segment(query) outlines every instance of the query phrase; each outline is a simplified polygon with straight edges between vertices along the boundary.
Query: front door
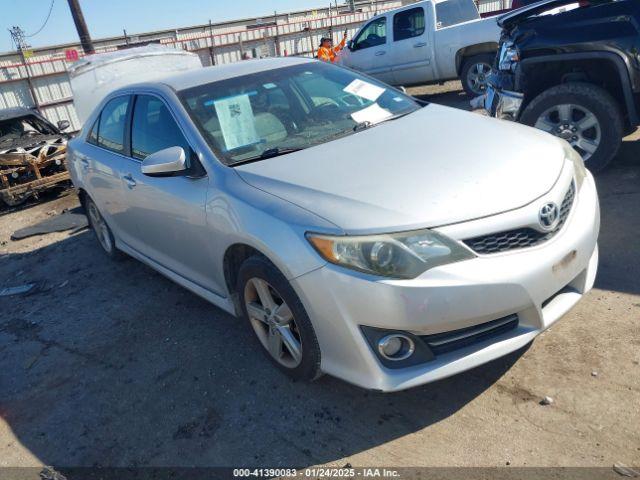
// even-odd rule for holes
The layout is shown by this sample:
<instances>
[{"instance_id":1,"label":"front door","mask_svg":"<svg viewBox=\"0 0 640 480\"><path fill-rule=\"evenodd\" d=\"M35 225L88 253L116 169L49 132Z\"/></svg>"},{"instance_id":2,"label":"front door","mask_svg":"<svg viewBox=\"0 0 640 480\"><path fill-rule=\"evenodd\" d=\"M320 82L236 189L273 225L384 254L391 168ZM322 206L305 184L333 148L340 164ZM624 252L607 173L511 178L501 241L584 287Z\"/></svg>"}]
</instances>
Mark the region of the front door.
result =
<instances>
[{"instance_id":1,"label":"front door","mask_svg":"<svg viewBox=\"0 0 640 480\"><path fill-rule=\"evenodd\" d=\"M393 41L392 45L395 61L393 67L394 82L399 85L409 85L429 82L435 78L431 57L432 47L426 27L428 20L425 16L425 10L422 6L409 9L393 14Z\"/></svg>"},{"instance_id":2,"label":"front door","mask_svg":"<svg viewBox=\"0 0 640 480\"><path fill-rule=\"evenodd\" d=\"M140 165L146 156L169 147L179 146L183 148L190 162L197 162L191 148L165 102L159 97L152 95L138 95L135 99L131 120L131 154L125 161L122 179L128 208L126 214L127 229L135 230L136 238L129 244L133 249L170 270L208 290L218 293L224 291L213 280L215 271L210 252L211 238L206 222L206 204L209 181L207 175L196 177L190 176L189 169L184 175L153 177L142 174Z\"/></svg>"},{"instance_id":3,"label":"front door","mask_svg":"<svg viewBox=\"0 0 640 480\"><path fill-rule=\"evenodd\" d=\"M346 54L343 61L346 66L373 76L382 81L388 83L393 83L392 65L387 32L387 16L381 16L374 19L362 29L351 43L349 50Z\"/></svg>"}]
</instances>

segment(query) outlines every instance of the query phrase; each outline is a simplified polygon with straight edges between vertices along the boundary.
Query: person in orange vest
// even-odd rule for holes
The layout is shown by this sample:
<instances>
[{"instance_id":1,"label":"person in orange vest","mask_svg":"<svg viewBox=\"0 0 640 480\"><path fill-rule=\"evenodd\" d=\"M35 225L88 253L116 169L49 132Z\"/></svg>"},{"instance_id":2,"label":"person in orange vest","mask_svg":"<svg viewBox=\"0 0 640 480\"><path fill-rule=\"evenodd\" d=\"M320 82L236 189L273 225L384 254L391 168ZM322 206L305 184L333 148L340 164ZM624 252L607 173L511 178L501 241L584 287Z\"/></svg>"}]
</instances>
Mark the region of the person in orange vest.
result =
<instances>
[{"instance_id":1,"label":"person in orange vest","mask_svg":"<svg viewBox=\"0 0 640 480\"><path fill-rule=\"evenodd\" d=\"M343 38L339 45L333 47L333 42L331 38L325 37L321 39L321 45L317 53L317 58L322 61L333 63L336 61L337 55L344 47L346 43L347 35L347 31L345 31Z\"/></svg>"}]
</instances>

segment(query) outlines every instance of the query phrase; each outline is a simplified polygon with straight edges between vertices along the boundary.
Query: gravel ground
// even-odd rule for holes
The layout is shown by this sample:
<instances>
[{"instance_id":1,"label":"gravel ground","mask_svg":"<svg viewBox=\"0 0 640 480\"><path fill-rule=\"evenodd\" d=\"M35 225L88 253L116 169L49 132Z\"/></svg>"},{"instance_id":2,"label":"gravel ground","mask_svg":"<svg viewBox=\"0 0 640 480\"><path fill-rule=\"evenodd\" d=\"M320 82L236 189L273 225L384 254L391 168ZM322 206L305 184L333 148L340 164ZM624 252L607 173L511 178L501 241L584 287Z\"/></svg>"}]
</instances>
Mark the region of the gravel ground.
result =
<instances>
[{"instance_id":1,"label":"gravel ground","mask_svg":"<svg viewBox=\"0 0 640 480\"><path fill-rule=\"evenodd\" d=\"M53 465L70 466L311 466L315 465L394 466L602 466L610 471L614 462L640 466L640 253L637 237L640 226L640 134L627 138L616 162L597 178L602 205L601 266L595 289L566 317L522 351L453 378L397 394L370 393L326 376L312 384L292 383L265 361L247 326L132 259L112 264L101 252L91 232L59 233L13 242L11 232L78 204L74 194L58 195L19 210L0 212L0 288L39 281L40 290L24 296L0 297L0 467ZM455 82L439 87L412 89L411 93L438 103L467 108L468 102ZM554 398L551 406L538 403L546 396Z\"/></svg>"}]
</instances>

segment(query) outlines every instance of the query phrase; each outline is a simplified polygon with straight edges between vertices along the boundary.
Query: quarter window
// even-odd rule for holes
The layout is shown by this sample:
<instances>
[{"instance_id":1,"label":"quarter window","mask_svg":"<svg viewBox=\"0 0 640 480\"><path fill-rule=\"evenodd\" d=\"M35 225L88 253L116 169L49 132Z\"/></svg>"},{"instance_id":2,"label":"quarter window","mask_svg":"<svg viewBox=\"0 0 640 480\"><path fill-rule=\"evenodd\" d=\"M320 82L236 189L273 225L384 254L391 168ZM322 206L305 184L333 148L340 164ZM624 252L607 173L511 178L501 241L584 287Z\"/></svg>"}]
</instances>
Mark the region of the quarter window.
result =
<instances>
[{"instance_id":1,"label":"quarter window","mask_svg":"<svg viewBox=\"0 0 640 480\"><path fill-rule=\"evenodd\" d=\"M394 41L398 41L420 36L425 32L425 19L424 8L418 7L398 13L399 14L394 15L393 25L394 33Z\"/></svg>"},{"instance_id":2,"label":"quarter window","mask_svg":"<svg viewBox=\"0 0 640 480\"><path fill-rule=\"evenodd\" d=\"M97 145L98 141L98 131L100 118L100 114L92 126L87 139L88 142L94 145Z\"/></svg>"},{"instance_id":3,"label":"quarter window","mask_svg":"<svg viewBox=\"0 0 640 480\"><path fill-rule=\"evenodd\" d=\"M386 17L381 17L374 20L367 25L360 33L354 41L354 49L357 50L364 49L385 44L386 42Z\"/></svg>"},{"instance_id":4,"label":"quarter window","mask_svg":"<svg viewBox=\"0 0 640 480\"><path fill-rule=\"evenodd\" d=\"M156 97L148 95L139 95L136 100L133 114L131 138L132 156L141 160L152 154L164 149L176 146L182 147L189 157L190 148L181 131L163 101Z\"/></svg>"},{"instance_id":5,"label":"quarter window","mask_svg":"<svg viewBox=\"0 0 640 480\"><path fill-rule=\"evenodd\" d=\"M480 16L474 2L467 0L450 0L443 2L436 3L436 27L439 29L478 19L480 18Z\"/></svg>"},{"instance_id":6,"label":"quarter window","mask_svg":"<svg viewBox=\"0 0 640 480\"><path fill-rule=\"evenodd\" d=\"M130 96L116 98L108 102L103 109L100 118L97 139L97 144L102 147L120 153L124 152L124 133Z\"/></svg>"}]
</instances>

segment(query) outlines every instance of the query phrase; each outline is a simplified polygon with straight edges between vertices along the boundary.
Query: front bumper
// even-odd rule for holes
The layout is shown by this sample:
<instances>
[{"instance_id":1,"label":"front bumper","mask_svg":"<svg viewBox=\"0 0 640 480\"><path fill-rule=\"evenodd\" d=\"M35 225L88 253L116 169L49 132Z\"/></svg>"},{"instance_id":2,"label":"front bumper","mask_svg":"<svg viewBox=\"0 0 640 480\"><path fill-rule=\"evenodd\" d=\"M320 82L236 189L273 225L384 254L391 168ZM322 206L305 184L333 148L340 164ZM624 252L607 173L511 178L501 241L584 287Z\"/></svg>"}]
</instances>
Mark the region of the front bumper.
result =
<instances>
[{"instance_id":1,"label":"front bumper","mask_svg":"<svg viewBox=\"0 0 640 480\"><path fill-rule=\"evenodd\" d=\"M384 391L398 391L441 379L475 367L521 348L569 311L593 286L598 262L597 238L599 230L599 208L595 183L589 174L578 194L572 211L562 231L541 246L477 258L432 269L414 280L393 280L376 278L328 265L293 280L293 284L309 314L317 334L322 354L321 368L325 372L362 387ZM517 327L507 332L437 356L429 362L401 369L391 369L383 366L362 334L361 326L405 331L417 336L432 335L482 324L515 314L519 317ZM452 234L444 227L441 232Z\"/></svg>"},{"instance_id":2,"label":"front bumper","mask_svg":"<svg viewBox=\"0 0 640 480\"><path fill-rule=\"evenodd\" d=\"M500 89L492 85L488 85L485 100L485 109L491 117L514 121L518 120L524 99L524 95L518 92Z\"/></svg>"}]
</instances>

